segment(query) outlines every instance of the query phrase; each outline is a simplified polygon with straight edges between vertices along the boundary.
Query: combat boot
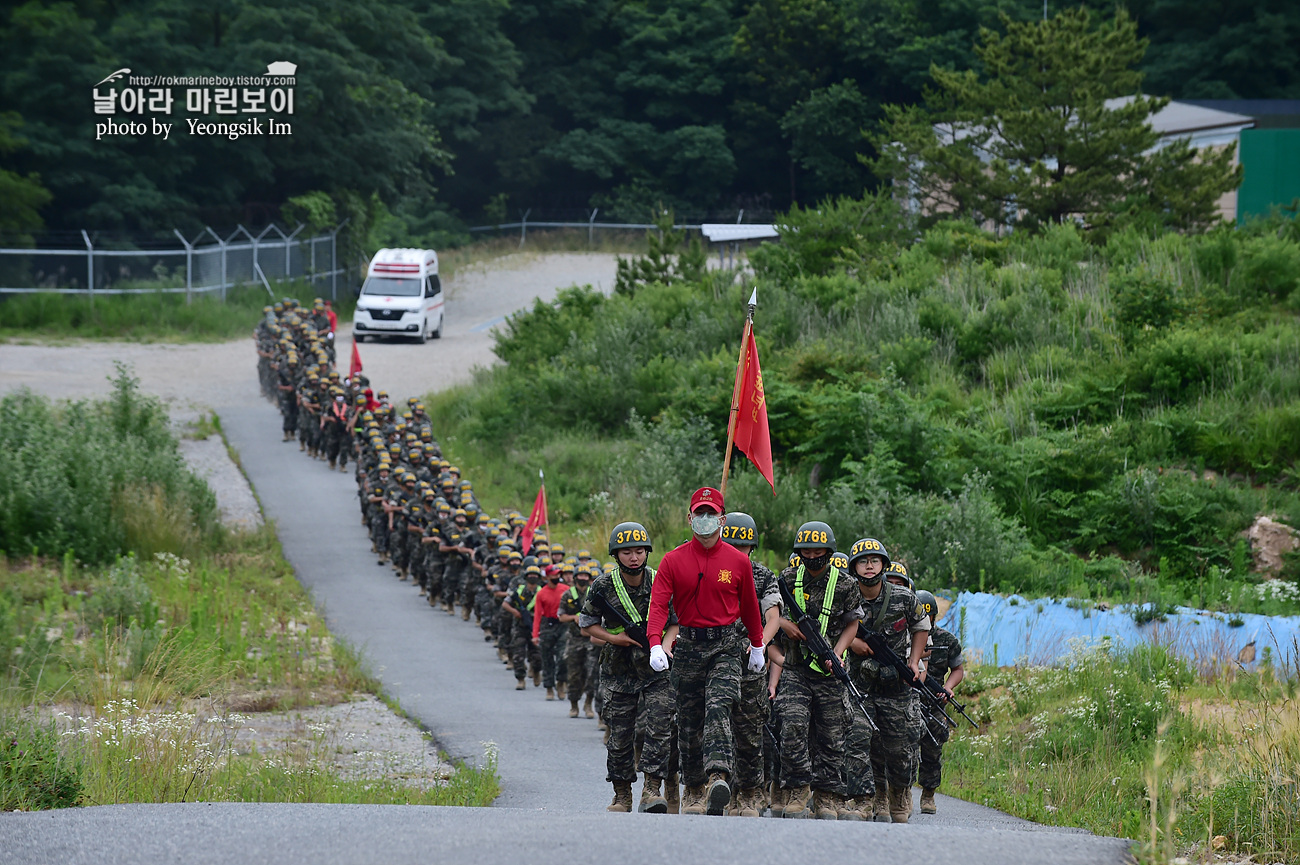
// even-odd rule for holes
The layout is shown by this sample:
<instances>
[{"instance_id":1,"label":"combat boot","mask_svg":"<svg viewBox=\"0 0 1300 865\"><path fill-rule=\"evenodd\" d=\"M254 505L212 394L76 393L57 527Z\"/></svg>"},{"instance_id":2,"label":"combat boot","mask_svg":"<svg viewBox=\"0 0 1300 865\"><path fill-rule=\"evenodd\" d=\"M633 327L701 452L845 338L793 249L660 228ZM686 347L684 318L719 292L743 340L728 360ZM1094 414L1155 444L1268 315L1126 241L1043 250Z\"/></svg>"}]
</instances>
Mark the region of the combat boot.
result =
<instances>
[{"instance_id":1,"label":"combat boot","mask_svg":"<svg viewBox=\"0 0 1300 865\"><path fill-rule=\"evenodd\" d=\"M761 788L747 788L740 791L738 797L738 815L742 817L760 817L764 806L763 797L763 792Z\"/></svg>"},{"instance_id":2,"label":"combat boot","mask_svg":"<svg viewBox=\"0 0 1300 865\"><path fill-rule=\"evenodd\" d=\"M923 788L920 803L920 812L923 814L935 814L937 811L935 800L936 788Z\"/></svg>"},{"instance_id":3,"label":"combat boot","mask_svg":"<svg viewBox=\"0 0 1300 865\"><path fill-rule=\"evenodd\" d=\"M517 678L516 690L526 690L525 678Z\"/></svg>"},{"instance_id":4,"label":"combat boot","mask_svg":"<svg viewBox=\"0 0 1300 865\"><path fill-rule=\"evenodd\" d=\"M809 785L804 785L786 790L786 800L782 812L783 818L799 818L805 816L808 809L811 793Z\"/></svg>"},{"instance_id":5,"label":"combat boot","mask_svg":"<svg viewBox=\"0 0 1300 865\"><path fill-rule=\"evenodd\" d=\"M632 783L627 781L613 781L614 791L614 797L612 803L607 808L608 812L631 813L633 801Z\"/></svg>"},{"instance_id":6,"label":"combat boot","mask_svg":"<svg viewBox=\"0 0 1300 865\"><path fill-rule=\"evenodd\" d=\"M705 796L705 788L701 786L691 786L687 785L681 799L681 814L703 815L706 811Z\"/></svg>"},{"instance_id":7,"label":"combat boot","mask_svg":"<svg viewBox=\"0 0 1300 865\"><path fill-rule=\"evenodd\" d=\"M556 693L557 699L562 700L566 697L566 682L557 682L556 687Z\"/></svg>"},{"instance_id":8,"label":"combat boot","mask_svg":"<svg viewBox=\"0 0 1300 865\"><path fill-rule=\"evenodd\" d=\"M707 796L706 811L709 815L718 816L723 815L731 799L731 789L726 779L725 773L714 772L710 774L707 786Z\"/></svg>"},{"instance_id":9,"label":"combat boot","mask_svg":"<svg viewBox=\"0 0 1300 865\"><path fill-rule=\"evenodd\" d=\"M837 797L832 793L821 791L814 791L813 798L813 809L816 819L823 820L838 820Z\"/></svg>"},{"instance_id":10,"label":"combat boot","mask_svg":"<svg viewBox=\"0 0 1300 865\"><path fill-rule=\"evenodd\" d=\"M329 468L333 471L336 467L336 460L334 459L329 459Z\"/></svg>"},{"instance_id":11,"label":"combat boot","mask_svg":"<svg viewBox=\"0 0 1300 865\"><path fill-rule=\"evenodd\" d=\"M541 674L540 670L535 670L532 675L534 687L541 687Z\"/></svg>"},{"instance_id":12,"label":"combat boot","mask_svg":"<svg viewBox=\"0 0 1300 865\"><path fill-rule=\"evenodd\" d=\"M679 814L681 805L679 775L675 774L671 774L665 779L664 784L665 799L667 804L667 813L674 814Z\"/></svg>"},{"instance_id":13,"label":"combat boot","mask_svg":"<svg viewBox=\"0 0 1300 865\"><path fill-rule=\"evenodd\" d=\"M773 782L773 789L771 795L770 816L778 818L783 816L783 812L788 796L788 791Z\"/></svg>"},{"instance_id":14,"label":"combat boot","mask_svg":"<svg viewBox=\"0 0 1300 865\"><path fill-rule=\"evenodd\" d=\"M864 814L863 807L871 800L864 798L850 799L845 801L846 809L840 813L840 820L855 822L868 821L871 819L869 815Z\"/></svg>"},{"instance_id":15,"label":"combat boot","mask_svg":"<svg viewBox=\"0 0 1300 865\"><path fill-rule=\"evenodd\" d=\"M662 779L646 775L644 779L639 810L646 813L661 814L667 813L667 802L661 792Z\"/></svg>"},{"instance_id":16,"label":"combat boot","mask_svg":"<svg viewBox=\"0 0 1300 865\"><path fill-rule=\"evenodd\" d=\"M571 701L571 705L569 713L569 718L579 718L579 707L577 701Z\"/></svg>"},{"instance_id":17,"label":"combat boot","mask_svg":"<svg viewBox=\"0 0 1300 865\"><path fill-rule=\"evenodd\" d=\"M886 789L882 781L881 786L876 789L872 801L872 812L873 820L879 822L888 822L889 816L889 807Z\"/></svg>"},{"instance_id":18,"label":"combat boot","mask_svg":"<svg viewBox=\"0 0 1300 865\"><path fill-rule=\"evenodd\" d=\"M910 787L897 787L891 784L888 788L888 801L889 815L892 823L908 823L910 814Z\"/></svg>"},{"instance_id":19,"label":"combat boot","mask_svg":"<svg viewBox=\"0 0 1300 865\"><path fill-rule=\"evenodd\" d=\"M587 696L583 705L583 711L586 718L589 719L594 718L594 714L592 702L593 700L592 696Z\"/></svg>"},{"instance_id":20,"label":"combat boot","mask_svg":"<svg viewBox=\"0 0 1300 865\"><path fill-rule=\"evenodd\" d=\"M408 578L408 571L406 567L401 567L398 572L400 581L406 581Z\"/></svg>"},{"instance_id":21,"label":"combat boot","mask_svg":"<svg viewBox=\"0 0 1300 865\"><path fill-rule=\"evenodd\" d=\"M853 804L852 800L842 796L837 796L837 819L844 820L853 808Z\"/></svg>"},{"instance_id":22,"label":"combat boot","mask_svg":"<svg viewBox=\"0 0 1300 865\"><path fill-rule=\"evenodd\" d=\"M554 701L556 698L555 692L553 688L546 688L546 701Z\"/></svg>"},{"instance_id":23,"label":"combat boot","mask_svg":"<svg viewBox=\"0 0 1300 865\"><path fill-rule=\"evenodd\" d=\"M465 606L467 607L463 607L462 616L462 621L467 621L470 619L471 611L471 607Z\"/></svg>"}]
</instances>

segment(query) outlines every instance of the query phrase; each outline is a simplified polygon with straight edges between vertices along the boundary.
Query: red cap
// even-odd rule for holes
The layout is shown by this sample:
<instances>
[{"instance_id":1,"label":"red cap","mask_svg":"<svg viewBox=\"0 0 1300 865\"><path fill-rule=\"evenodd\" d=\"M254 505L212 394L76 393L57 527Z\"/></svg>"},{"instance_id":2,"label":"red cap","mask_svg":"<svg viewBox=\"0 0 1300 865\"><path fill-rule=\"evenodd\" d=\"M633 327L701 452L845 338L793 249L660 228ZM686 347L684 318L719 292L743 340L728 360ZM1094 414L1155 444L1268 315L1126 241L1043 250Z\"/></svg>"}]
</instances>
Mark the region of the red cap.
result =
<instances>
[{"instance_id":1,"label":"red cap","mask_svg":"<svg viewBox=\"0 0 1300 865\"><path fill-rule=\"evenodd\" d=\"M691 499L690 508L691 513L701 506L710 507L720 514L724 513L723 496L717 489L707 487L696 490Z\"/></svg>"}]
</instances>

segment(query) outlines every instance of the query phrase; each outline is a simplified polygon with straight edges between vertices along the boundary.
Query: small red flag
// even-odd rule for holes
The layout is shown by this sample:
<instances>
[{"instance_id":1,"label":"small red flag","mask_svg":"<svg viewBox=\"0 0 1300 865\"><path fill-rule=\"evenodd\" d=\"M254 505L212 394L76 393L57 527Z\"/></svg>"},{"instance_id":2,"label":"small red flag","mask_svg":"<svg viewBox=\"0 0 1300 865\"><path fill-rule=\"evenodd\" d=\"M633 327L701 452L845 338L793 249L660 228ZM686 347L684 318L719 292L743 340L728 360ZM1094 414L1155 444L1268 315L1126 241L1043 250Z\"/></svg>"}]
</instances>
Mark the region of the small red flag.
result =
<instances>
[{"instance_id":1,"label":"small red flag","mask_svg":"<svg viewBox=\"0 0 1300 865\"><path fill-rule=\"evenodd\" d=\"M521 536L521 552L526 555L531 547L533 536L538 528L548 523L545 488L543 479L531 514L525 526Z\"/></svg>"},{"instance_id":2,"label":"small red flag","mask_svg":"<svg viewBox=\"0 0 1300 865\"><path fill-rule=\"evenodd\" d=\"M355 378L357 374L363 370L363 367L355 339L352 344L351 360L350 365L349 378Z\"/></svg>"},{"instance_id":3,"label":"small red flag","mask_svg":"<svg viewBox=\"0 0 1300 865\"><path fill-rule=\"evenodd\" d=\"M775 496L773 464L763 382L754 334L751 330L746 348L734 436L734 443L750 460L768 482Z\"/></svg>"}]
</instances>

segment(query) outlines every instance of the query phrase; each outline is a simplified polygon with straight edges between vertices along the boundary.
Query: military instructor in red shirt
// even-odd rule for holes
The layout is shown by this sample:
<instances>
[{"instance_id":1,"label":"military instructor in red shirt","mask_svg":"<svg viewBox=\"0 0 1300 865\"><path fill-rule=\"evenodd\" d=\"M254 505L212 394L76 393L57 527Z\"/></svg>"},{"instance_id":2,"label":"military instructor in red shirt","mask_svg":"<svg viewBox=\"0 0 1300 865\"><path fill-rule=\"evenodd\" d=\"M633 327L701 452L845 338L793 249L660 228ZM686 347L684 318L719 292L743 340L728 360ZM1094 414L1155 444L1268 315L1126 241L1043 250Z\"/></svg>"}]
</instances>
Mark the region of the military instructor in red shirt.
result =
<instances>
[{"instance_id":1,"label":"military instructor in red shirt","mask_svg":"<svg viewBox=\"0 0 1300 865\"><path fill-rule=\"evenodd\" d=\"M734 740L731 724L731 706L739 699L742 668L746 663L756 673L764 668L763 630L750 558L720 538L725 511L721 492L708 487L697 490L691 499L688 517L694 537L663 556L652 590L647 627L651 646L650 665L656 670L668 669L670 657L660 641L672 602L681 628L673 650L671 679L676 693L682 779L685 785L681 813L722 815L730 800L729 776L734 762Z\"/></svg>"}]
</instances>

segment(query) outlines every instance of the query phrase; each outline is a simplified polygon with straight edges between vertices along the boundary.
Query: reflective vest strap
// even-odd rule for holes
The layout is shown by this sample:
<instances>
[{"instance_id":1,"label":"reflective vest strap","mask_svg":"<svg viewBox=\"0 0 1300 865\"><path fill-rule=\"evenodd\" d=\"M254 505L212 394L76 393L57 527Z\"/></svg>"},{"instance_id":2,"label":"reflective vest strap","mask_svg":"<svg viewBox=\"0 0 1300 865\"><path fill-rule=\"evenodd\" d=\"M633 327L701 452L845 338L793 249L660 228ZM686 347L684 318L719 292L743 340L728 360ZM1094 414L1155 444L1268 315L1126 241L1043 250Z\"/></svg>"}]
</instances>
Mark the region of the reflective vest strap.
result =
<instances>
[{"instance_id":1,"label":"reflective vest strap","mask_svg":"<svg viewBox=\"0 0 1300 865\"><path fill-rule=\"evenodd\" d=\"M818 613L818 626L823 637L828 639L829 609L828 599L833 600L834 593L840 573L836 566L831 566L826 588ZM807 599L803 591L803 581L805 573L805 566L800 564L796 572L795 587L796 601L806 603ZM812 658L808 660L809 668L823 675L828 676L832 673L822 669L816 658ZM804 612L808 611L805 605Z\"/></svg>"}]
</instances>

